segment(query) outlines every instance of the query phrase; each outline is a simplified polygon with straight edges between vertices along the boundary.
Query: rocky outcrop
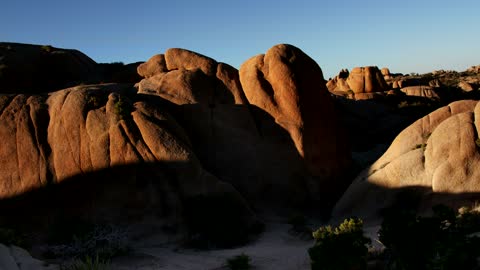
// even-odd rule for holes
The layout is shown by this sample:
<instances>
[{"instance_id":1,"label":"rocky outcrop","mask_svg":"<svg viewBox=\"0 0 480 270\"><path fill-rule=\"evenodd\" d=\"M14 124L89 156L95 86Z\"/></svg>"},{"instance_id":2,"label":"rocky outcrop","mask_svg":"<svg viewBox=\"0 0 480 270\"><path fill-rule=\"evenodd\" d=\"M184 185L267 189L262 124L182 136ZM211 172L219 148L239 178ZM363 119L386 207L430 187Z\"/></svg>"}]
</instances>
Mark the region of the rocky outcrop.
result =
<instances>
[{"instance_id":1,"label":"rocky outcrop","mask_svg":"<svg viewBox=\"0 0 480 270\"><path fill-rule=\"evenodd\" d=\"M434 98L438 99L440 97L439 96L436 92L434 87L428 86L409 86L411 87L406 87L399 89L408 96L424 97L429 98Z\"/></svg>"},{"instance_id":2,"label":"rocky outcrop","mask_svg":"<svg viewBox=\"0 0 480 270\"><path fill-rule=\"evenodd\" d=\"M369 66L367 67L357 67L352 69L347 79L347 82L351 90L355 93L362 93L381 92L389 90L387 85L380 70L377 67Z\"/></svg>"},{"instance_id":3,"label":"rocky outcrop","mask_svg":"<svg viewBox=\"0 0 480 270\"><path fill-rule=\"evenodd\" d=\"M165 56L162 54L158 54L153 56L146 62L141 64L137 67L137 71L140 76L147 78L149 78L159 73L167 72L168 70L166 66Z\"/></svg>"},{"instance_id":4,"label":"rocky outcrop","mask_svg":"<svg viewBox=\"0 0 480 270\"><path fill-rule=\"evenodd\" d=\"M385 67L381 69L381 73L383 76L384 77L385 81L393 79L393 77L389 69Z\"/></svg>"},{"instance_id":5,"label":"rocky outcrop","mask_svg":"<svg viewBox=\"0 0 480 270\"><path fill-rule=\"evenodd\" d=\"M178 105L187 104L246 104L246 100L243 94L236 69L224 63L218 63L214 60L208 57L187 50L174 48L168 50L163 54L155 55L146 62L138 67L138 73L145 78L137 85L139 93L151 94L160 96Z\"/></svg>"},{"instance_id":6,"label":"rocky outcrop","mask_svg":"<svg viewBox=\"0 0 480 270\"><path fill-rule=\"evenodd\" d=\"M86 216L102 220L140 220L145 216L151 215L179 223L183 222L186 209L193 207L198 211L206 211L187 202L201 198L219 200L240 212L239 217L234 223L245 229L254 222L253 215L241 196L231 185L221 181L203 169L193 151L188 136L161 104L158 98L137 96L134 89L124 85L109 85L74 87L44 95L26 95L0 96L0 139L5 143L0 152L0 192L2 215L14 218L24 215L38 222L55 218L50 215L59 211L64 215ZM227 214L216 208L207 210L220 216ZM18 201L27 209L18 208Z\"/></svg>"},{"instance_id":7,"label":"rocky outcrop","mask_svg":"<svg viewBox=\"0 0 480 270\"><path fill-rule=\"evenodd\" d=\"M473 86L469 83L464 81L462 81L458 83L458 87L462 90L466 92L470 92L474 90Z\"/></svg>"},{"instance_id":8,"label":"rocky outcrop","mask_svg":"<svg viewBox=\"0 0 480 270\"><path fill-rule=\"evenodd\" d=\"M476 73L480 73L480 65L476 65L478 66L473 66L467 69L467 72Z\"/></svg>"},{"instance_id":9,"label":"rocky outcrop","mask_svg":"<svg viewBox=\"0 0 480 270\"><path fill-rule=\"evenodd\" d=\"M271 115L277 124L284 128L289 134L299 154L304 160L310 173L315 176L325 179L324 188L335 184L326 182L340 175L343 169L348 164L347 151L342 141L344 136L335 115L335 109L332 101L325 86L321 69L313 60L297 48L290 45L277 45L268 50L265 55L259 55L252 58L243 63L240 69L240 80L246 96L250 104L254 105Z\"/></svg>"},{"instance_id":10,"label":"rocky outcrop","mask_svg":"<svg viewBox=\"0 0 480 270\"><path fill-rule=\"evenodd\" d=\"M326 86L329 91L335 93L335 92L339 92L343 95L350 90L350 88L346 80L347 79L349 75L349 71L346 69L342 69L337 76L327 82Z\"/></svg>"},{"instance_id":11,"label":"rocky outcrop","mask_svg":"<svg viewBox=\"0 0 480 270\"><path fill-rule=\"evenodd\" d=\"M404 130L398 135L383 156L361 173L357 177L338 202L333 212L333 216L338 219L347 216L357 216L368 219L378 218L380 210L394 204L399 191L409 188L415 188L420 194L421 203L420 209L426 210L436 203L443 203L454 207L461 203L458 197L470 195L478 196L480 189L480 170L478 170L480 159L478 140L480 106L478 101L466 101L455 102L443 107L420 119ZM458 196L454 200L451 196Z\"/></svg>"},{"instance_id":12,"label":"rocky outcrop","mask_svg":"<svg viewBox=\"0 0 480 270\"><path fill-rule=\"evenodd\" d=\"M0 92L5 93L23 92L26 93L37 93L58 90L63 88L98 79L96 62L91 59L80 51L55 48L51 46L45 46L2 42L0 45Z\"/></svg>"},{"instance_id":13,"label":"rocky outcrop","mask_svg":"<svg viewBox=\"0 0 480 270\"><path fill-rule=\"evenodd\" d=\"M235 68L202 55L181 49L167 50L164 55L165 66L158 55L139 67L139 72L147 77L138 84L139 92L159 96L179 105L174 111L174 116L187 133L191 139L194 151L206 169L220 179L230 182L250 201L270 202L276 205L295 204L305 204L309 201L321 198L320 193L337 188L337 184L329 182L341 176L349 161L348 149L341 140L344 136L336 121L333 104L326 89L321 70L315 62L298 49L289 45L279 45L274 47L264 56L254 57L243 64L240 73Z\"/></svg>"}]
</instances>

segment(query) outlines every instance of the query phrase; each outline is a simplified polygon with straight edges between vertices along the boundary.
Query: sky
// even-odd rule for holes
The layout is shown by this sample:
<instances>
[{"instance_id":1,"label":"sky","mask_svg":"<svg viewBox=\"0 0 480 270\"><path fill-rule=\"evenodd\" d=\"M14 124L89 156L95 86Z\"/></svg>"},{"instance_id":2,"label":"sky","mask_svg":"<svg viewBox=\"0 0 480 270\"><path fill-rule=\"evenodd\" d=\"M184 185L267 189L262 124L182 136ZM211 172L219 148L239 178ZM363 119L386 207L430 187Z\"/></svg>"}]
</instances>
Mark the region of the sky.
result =
<instances>
[{"instance_id":1,"label":"sky","mask_svg":"<svg viewBox=\"0 0 480 270\"><path fill-rule=\"evenodd\" d=\"M480 64L480 0L404 0L400 1L376 0L298 0L292 1L274 0L195 0L138 0L134 1L116 0L2 0L0 7L0 41L39 44L80 50L98 62L120 62L129 63L148 60L152 56L174 47L192 50L239 68L241 64L251 57L263 53L276 44L285 43L291 44L301 49L317 62L322 69L326 79L335 76L341 69L362 66L388 67L394 73L424 73L440 69L461 71L471 66Z\"/></svg>"}]
</instances>

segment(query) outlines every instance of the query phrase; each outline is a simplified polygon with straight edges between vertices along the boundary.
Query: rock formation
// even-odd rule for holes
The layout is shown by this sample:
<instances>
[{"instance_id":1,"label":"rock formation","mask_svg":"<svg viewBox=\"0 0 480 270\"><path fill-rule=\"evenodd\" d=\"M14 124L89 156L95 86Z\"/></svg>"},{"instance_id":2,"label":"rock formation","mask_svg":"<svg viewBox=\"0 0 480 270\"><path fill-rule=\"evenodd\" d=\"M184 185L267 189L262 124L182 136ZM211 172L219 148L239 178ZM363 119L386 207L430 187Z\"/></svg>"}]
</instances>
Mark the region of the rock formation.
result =
<instances>
[{"instance_id":1,"label":"rock formation","mask_svg":"<svg viewBox=\"0 0 480 270\"><path fill-rule=\"evenodd\" d=\"M57 90L89 81L95 78L97 71L96 62L81 52L76 50L59 49L51 46L44 46L2 42L0 45L0 92L5 93L23 92L28 93L37 93Z\"/></svg>"},{"instance_id":2,"label":"rock formation","mask_svg":"<svg viewBox=\"0 0 480 270\"><path fill-rule=\"evenodd\" d=\"M202 198L216 200L233 208L238 217L226 226L237 224L245 230L254 223L254 216L241 196L231 185L221 181L203 169L193 151L188 136L161 104L161 100L154 97L146 98L136 94L134 89L126 85L109 84L97 86L82 86L59 91L46 95L0 95L0 139L5 143L0 152L0 192L2 215L12 218L23 215L37 222L48 220L58 211L64 215L86 216L104 221L115 220L137 221L150 215L181 224L189 217L184 213L193 207L195 212L208 211L221 217L229 214L220 208L208 209L197 208L206 206L193 205L188 202ZM20 210L22 205L27 208Z\"/></svg>"},{"instance_id":3,"label":"rock formation","mask_svg":"<svg viewBox=\"0 0 480 270\"><path fill-rule=\"evenodd\" d=\"M238 73L236 69L224 63L218 63L214 60L208 57L187 50L174 48L168 50L163 54L155 55L145 63L138 67L138 73L145 78L138 85L139 93L154 94L169 100L178 105L187 104L202 104L206 105L215 103L226 104L246 104L246 100L238 80Z\"/></svg>"},{"instance_id":4,"label":"rock formation","mask_svg":"<svg viewBox=\"0 0 480 270\"><path fill-rule=\"evenodd\" d=\"M469 83L464 81L462 81L458 83L458 87L462 90L466 92L469 92L474 90L473 86Z\"/></svg>"},{"instance_id":5,"label":"rock formation","mask_svg":"<svg viewBox=\"0 0 480 270\"><path fill-rule=\"evenodd\" d=\"M480 65L476 65L478 66L473 66L467 69L467 72L476 73L480 73Z\"/></svg>"},{"instance_id":6,"label":"rock formation","mask_svg":"<svg viewBox=\"0 0 480 270\"><path fill-rule=\"evenodd\" d=\"M409 86L411 87L406 87L399 89L408 96L424 97L429 98L439 98L439 96L436 92L434 88L435 87L427 86Z\"/></svg>"},{"instance_id":7,"label":"rock formation","mask_svg":"<svg viewBox=\"0 0 480 270\"><path fill-rule=\"evenodd\" d=\"M322 72L319 66L309 57L297 48L290 45L277 45L268 50L265 55L258 55L246 61L240 68L240 80L246 96L250 104L254 105L270 114L281 127L288 131L300 156L304 159L308 169L311 174L327 181L340 175L342 170L349 163L345 154L347 150L343 142L344 136L335 115L335 109L332 101L325 86ZM325 187L332 184L324 183Z\"/></svg>"},{"instance_id":8,"label":"rock formation","mask_svg":"<svg viewBox=\"0 0 480 270\"><path fill-rule=\"evenodd\" d=\"M347 80L347 82L351 89L355 93L362 93L381 92L389 90L387 85L380 70L377 67L369 66L367 67L357 67L352 69Z\"/></svg>"},{"instance_id":9,"label":"rock formation","mask_svg":"<svg viewBox=\"0 0 480 270\"><path fill-rule=\"evenodd\" d=\"M461 195L467 196L472 195L478 198L480 190L480 172L478 168L480 160L478 141L480 106L478 102L466 100L452 103L435 111L412 124L398 135L384 155L358 176L337 203L333 213L335 219L353 215L368 219L374 219L379 218L379 211L395 203L396 196L402 189L415 188L421 195L420 210L426 210L436 203L441 203L456 207L461 203ZM454 200L451 196L458 196Z\"/></svg>"},{"instance_id":10,"label":"rock formation","mask_svg":"<svg viewBox=\"0 0 480 270\"><path fill-rule=\"evenodd\" d=\"M346 79L347 79L349 75L349 71L346 69L342 69L337 76L336 76L332 79L328 81L326 85L329 91L335 93L339 92L340 94L344 94L344 93L349 91L351 89L350 88L347 83Z\"/></svg>"},{"instance_id":11,"label":"rock formation","mask_svg":"<svg viewBox=\"0 0 480 270\"><path fill-rule=\"evenodd\" d=\"M155 56L138 68L139 73L146 77L138 84L139 93L158 95L180 106L175 109L174 116L190 137L196 154L207 170L222 179L234 184L250 201L258 200L279 203L305 203L311 200L318 200L320 193L335 189L337 185L329 182L341 176L349 161L348 149L342 141L343 133L335 119L333 103L324 86L323 74L317 64L297 48L289 45L279 45L274 47L265 55L254 57L243 64L240 73L235 68L223 63L218 63L212 59L187 50L175 49L167 50L164 55Z\"/></svg>"}]
</instances>

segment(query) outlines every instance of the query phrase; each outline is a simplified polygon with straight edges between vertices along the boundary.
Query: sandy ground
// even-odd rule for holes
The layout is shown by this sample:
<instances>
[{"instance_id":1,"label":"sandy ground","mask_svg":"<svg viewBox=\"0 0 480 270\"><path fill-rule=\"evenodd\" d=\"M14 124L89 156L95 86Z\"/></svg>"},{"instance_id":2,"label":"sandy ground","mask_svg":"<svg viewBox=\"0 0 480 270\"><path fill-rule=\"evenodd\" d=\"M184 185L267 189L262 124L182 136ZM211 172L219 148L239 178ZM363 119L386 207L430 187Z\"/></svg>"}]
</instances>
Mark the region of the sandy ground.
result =
<instances>
[{"instance_id":1,"label":"sandy ground","mask_svg":"<svg viewBox=\"0 0 480 270\"><path fill-rule=\"evenodd\" d=\"M254 270L305 270L310 269L310 263L307 251L309 247L313 246L314 241L302 239L297 236L287 233L291 225L277 222L267 222L265 232L255 241L245 246L237 248L229 249L211 250L207 251L188 249L180 249L176 246L172 244L152 244L156 241L139 242L134 247L134 253L128 257L115 259L112 263L112 269L125 270L135 269L136 270L155 270L159 269L184 270L219 270L228 269L225 265L227 259L243 253L249 256ZM376 237L379 226L371 226L364 229L368 237ZM372 243L377 243L373 239Z\"/></svg>"}]
</instances>

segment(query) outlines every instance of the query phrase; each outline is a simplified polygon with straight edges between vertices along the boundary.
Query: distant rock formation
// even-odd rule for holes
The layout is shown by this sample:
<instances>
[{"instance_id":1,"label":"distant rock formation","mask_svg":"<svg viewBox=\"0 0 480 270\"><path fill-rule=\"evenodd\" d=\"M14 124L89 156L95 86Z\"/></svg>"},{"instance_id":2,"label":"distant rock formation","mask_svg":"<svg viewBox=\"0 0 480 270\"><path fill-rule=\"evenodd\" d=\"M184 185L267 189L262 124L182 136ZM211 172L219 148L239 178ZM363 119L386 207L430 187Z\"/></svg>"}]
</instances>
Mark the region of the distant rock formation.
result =
<instances>
[{"instance_id":1,"label":"distant rock formation","mask_svg":"<svg viewBox=\"0 0 480 270\"><path fill-rule=\"evenodd\" d=\"M480 106L478 101L466 100L452 103L435 111L412 124L398 135L384 155L357 177L338 202L333 211L334 218L339 219L348 216L356 216L368 219L374 219L379 218L379 211L395 203L397 193L407 188L417 189L421 196L420 209L426 211L434 204L441 203L455 207L461 204L460 195L467 197L470 195L479 197L480 191L480 175L479 164L480 160L478 136L480 113ZM453 195L458 198L452 199Z\"/></svg>"},{"instance_id":2,"label":"distant rock formation","mask_svg":"<svg viewBox=\"0 0 480 270\"><path fill-rule=\"evenodd\" d=\"M327 82L327 87L329 91L336 95L345 96L351 99L360 100L367 100L383 96L383 92L387 91L391 88L387 84L382 73L377 67L370 66L368 67L359 67L353 68L351 72L347 70L343 70L334 78ZM389 72L388 69L383 69L383 72Z\"/></svg>"},{"instance_id":3,"label":"distant rock formation","mask_svg":"<svg viewBox=\"0 0 480 270\"><path fill-rule=\"evenodd\" d=\"M433 87L429 86L408 86L410 87L406 87L399 89L408 96L413 96L431 98L436 98L436 99L440 98Z\"/></svg>"},{"instance_id":4,"label":"distant rock formation","mask_svg":"<svg viewBox=\"0 0 480 270\"><path fill-rule=\"evenodd\" d=\"M467 72L476 73L480 73L480 65L476 65L478 66L473 66L467 69Z\"/></svg>"},{"instance_id":5,"label":"distant rock formation","mask_svg":"<svg viewBox=\"0 0 480 270\"><path fill-rule=\"evenodd\" d=\"M330 92L336 93L340 92L340 94L344 94L344 93L349 91L350 89L346 81L349 75L349 71L346 69L342 69L337 76L327 82L326 86Z\"/></svg>"},{"instance_id":6,"label":"distant rock formation","mask_svg":"<svg viewBox=\"0 0 480 270\"><path fill-rule=\"evenodd\" d=\"M464 81L462 81L458 83L458 87L462 90L466 92L470 92L474 90L475 90L473 86L469 83Z\"/></svg>"},{"instance_id":7,"label":"distant rock formation","mask_svg":"<svg viewBox=\"0 0 480 270\"><path fill-rule=\"evenodd\" d=\"M371 66L366 67L357 67L352 69L347 80L347 82L351 89L355 93L364 93L381 92L389 90L387 85L380 71L377 67Z\"/></svg>"}]
</instances>

